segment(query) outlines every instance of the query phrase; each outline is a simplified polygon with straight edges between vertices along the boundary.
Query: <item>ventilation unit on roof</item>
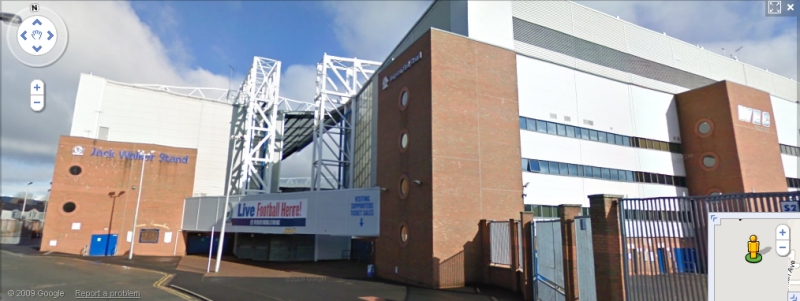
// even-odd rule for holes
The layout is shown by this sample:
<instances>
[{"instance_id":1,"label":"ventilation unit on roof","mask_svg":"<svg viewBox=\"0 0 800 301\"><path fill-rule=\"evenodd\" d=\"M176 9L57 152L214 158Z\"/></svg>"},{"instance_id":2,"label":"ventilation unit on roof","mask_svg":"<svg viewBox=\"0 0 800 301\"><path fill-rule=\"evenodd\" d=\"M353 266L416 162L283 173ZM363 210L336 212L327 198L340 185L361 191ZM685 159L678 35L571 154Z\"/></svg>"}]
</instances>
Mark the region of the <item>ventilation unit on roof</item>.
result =
<instances>
[{"instance_id":1,"label":"ventilation unit on roof","mask_svg":"<svg viewBox=\"0 0 800 301\"><path fill-rule=\"evenodd\" d=\"M583 124L593 126L593 121L584 119L583 122Z\"/></svg>"},{"instance_id":2,"label":"ventilation unit on roof","mask_svg":"<svg viewBox=\"0 0 800 301\"><path fill-rule=\"evenodd\" d=\"M568 122L571 121L571 117L567 116L564 116L564 120Z\"/></svg>"},{"instance_id":3,"label":"ventilation unit on roof","mask_svg":"<svg viewBox=\"0 0 800 301\"><path fill-rule=\"evenodd\" d=\"M557 114L551 113L550 116L551 119L557 119Z\"/></svg>"}]
</instances>

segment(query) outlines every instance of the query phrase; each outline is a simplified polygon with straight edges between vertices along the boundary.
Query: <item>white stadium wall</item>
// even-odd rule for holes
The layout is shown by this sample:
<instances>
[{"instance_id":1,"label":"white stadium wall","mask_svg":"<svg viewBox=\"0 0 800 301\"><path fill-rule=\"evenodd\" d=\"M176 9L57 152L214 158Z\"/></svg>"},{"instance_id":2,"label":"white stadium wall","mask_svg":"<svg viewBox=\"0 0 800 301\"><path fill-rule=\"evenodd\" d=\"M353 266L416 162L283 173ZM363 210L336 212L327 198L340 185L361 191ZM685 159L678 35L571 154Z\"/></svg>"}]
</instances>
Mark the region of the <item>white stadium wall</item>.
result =
<instances>
[{"instance_id":1,"label":"white stadium wall","mask_svg":"<svg viewBox=\"0 0 800 301\"><path fill-rule=\"evenodd\" d=\"M90 75L82 74L78 92L70 135L112 141L155 144L167 146L197 149L197 158L194 187L194 195L223 195L227 171L227 162L232 112L232 105L220 102L175 94L109 81L103 78Z\"/></svg>"}]
</instances>

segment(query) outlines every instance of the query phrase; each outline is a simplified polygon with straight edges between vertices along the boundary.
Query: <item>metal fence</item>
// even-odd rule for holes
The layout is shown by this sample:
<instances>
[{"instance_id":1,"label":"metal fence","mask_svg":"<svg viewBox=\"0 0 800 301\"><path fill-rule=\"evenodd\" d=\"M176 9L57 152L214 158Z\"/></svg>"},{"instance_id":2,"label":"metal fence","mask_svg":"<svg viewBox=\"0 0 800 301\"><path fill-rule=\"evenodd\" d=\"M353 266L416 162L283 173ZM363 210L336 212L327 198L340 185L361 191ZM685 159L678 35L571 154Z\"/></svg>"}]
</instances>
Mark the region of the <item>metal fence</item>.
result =
<instances>
[{"instance_id":1,"label":"metal fence","mask_svg":"<svg viewBox=\"0 0 800 301\"><path fill-rule=\"evenodd\" d=\"M578 288L580 301L597 301L595 273L594 258L594 254L592 240L592 235L591 220L589 216L576 217L574 225L576 248Z\"/></svg>"},{"instance_id":2,"label":"metal fence","mask_svg":"<svg viewBox=\"0 0 800 301\"><path fill-rule=\"evenodd\" d=\"M622 239L626 297L628 301L647 301L666 300L699 301L707 300L707 270L708 264L707 247L707 229L706 216L708 212L779 212L781 201L798 200L798 191L788 193L762 193L683 197L674 197L639 199L622 199L619 205L620 226Z\"/></svg>"},{"instance_id":3,"label":"metal fence","mask_svg":"<svg viewBox=\"0 0 800 301\"><path fill-rule=\"evenodd\" d=\"M489 221L491 251L490 252L491 263L496 264L511 265L511 259L510 240L511 238L509 221Z\"/></svg>"},{"instance_id":4,"label":"metal fence","mask_svg":"<svg viewBox=\"0 0 800 301\"><path fill-rule=\"evenodd\" d=\"M532 282L534 291L534 300L549 301L564 301L566 297L564 288L565 282L563 268L563 259L562 242L561 223L559 219L549 220L535 220L532 227L534 260L533 261L533 267L534 281Z\"/></svg>"}]
</instances>

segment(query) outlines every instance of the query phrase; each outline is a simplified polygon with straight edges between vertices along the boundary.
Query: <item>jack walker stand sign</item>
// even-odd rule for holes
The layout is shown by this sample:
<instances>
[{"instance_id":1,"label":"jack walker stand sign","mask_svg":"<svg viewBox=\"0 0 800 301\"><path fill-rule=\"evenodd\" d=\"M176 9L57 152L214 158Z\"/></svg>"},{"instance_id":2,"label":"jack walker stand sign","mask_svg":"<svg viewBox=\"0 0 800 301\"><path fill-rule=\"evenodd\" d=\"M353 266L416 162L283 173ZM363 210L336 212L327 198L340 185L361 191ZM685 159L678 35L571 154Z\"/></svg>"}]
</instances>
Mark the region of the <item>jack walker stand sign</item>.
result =
<instances>
[{"instance_id":1,"label":"jack walker stand sign","mask_svg":"<svg viewBox=\"0 0 800 301\"><path fill-rule=\"evenodd\" d=\"M307 204L306 200L289 200L287 201L241 201L234 209L234 213L231 219L231 224L237 226L262 226L285 227L306 227L306 221Z\"/></svg>"}]
</instances>

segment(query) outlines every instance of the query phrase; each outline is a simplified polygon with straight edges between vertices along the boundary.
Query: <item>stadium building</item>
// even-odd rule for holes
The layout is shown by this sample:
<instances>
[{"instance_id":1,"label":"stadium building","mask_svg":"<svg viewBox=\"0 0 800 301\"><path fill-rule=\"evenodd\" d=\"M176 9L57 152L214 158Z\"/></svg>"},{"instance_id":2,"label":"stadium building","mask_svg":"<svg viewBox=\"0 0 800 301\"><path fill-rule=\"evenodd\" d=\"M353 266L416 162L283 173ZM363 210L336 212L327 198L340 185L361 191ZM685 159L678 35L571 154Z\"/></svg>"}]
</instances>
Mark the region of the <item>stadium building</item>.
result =
<instances>
[{"instance_id":1,"label":"stadium building","mask_svg":"<svg viewBox=\"0 0 800 301\"><path fill-rule=\"evenodd\" d=\"M797 190L800 184L798 173L798 113L797 82L599 12L568 1L435 1L382 64L325 55L318 67L318 94L314 104L291 101L279 96L280 62L256 57L249 75L237 92L225 92L215 102L197 89L176 96L166 88L121 84L84 74L81 79L71 135L96 140L151 144L197 150L192 193L170 200L184 215L168 224L178 224L183 237L202 236L226 224L235 256L260 260L337 260L363 246L351 242L353 237L369 241L370 256L379 277L436 288L455 287L482 280L480 221L518 219L521 211L533 211L538 217L554 216L557 204L588 204L587 195L606 194L647 197ZM306 146L314 148L308 192L280 193L280 161ZM328 87L328 82L343 81L336 91ZM89 240L88 232L68 239ZM97 187L94 193L107 195L107 187ZM225 193L233 194L226 209ZM186 252L194 248L187 237ZM54 177L53 196L58 187Z\"/></svg>"}]
</instances>

